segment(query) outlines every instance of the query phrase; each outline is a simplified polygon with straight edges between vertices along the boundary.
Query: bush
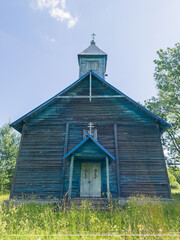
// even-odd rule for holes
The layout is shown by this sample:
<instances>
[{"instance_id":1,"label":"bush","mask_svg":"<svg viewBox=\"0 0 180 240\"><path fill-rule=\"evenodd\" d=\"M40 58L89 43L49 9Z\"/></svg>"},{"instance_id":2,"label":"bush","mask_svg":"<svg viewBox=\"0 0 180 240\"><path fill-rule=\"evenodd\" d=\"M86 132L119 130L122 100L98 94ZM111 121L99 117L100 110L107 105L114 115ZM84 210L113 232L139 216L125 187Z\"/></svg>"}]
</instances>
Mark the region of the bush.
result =
<instances>
[{"instance_id":1,"label":"bush","mask_svg":"<svg viewBox=\"0 0 180 240\"><path fill-rule=\"evenodd\" d=\"M176 178L173 173L171 169L168 168L168 174L171 188L176 189L180 188L180 184L178 183Z\"/></svg>"},{"instance_id":2,"label":"bush","mask_svg":"<svg viewBox=\"0 0 180 240\"><path fill-rule=\"evenodd\" d=\"M180 168L179 167L175 167L171 170L174 172L172 172L174 176L175 176L178 183L180 184Z\"/></svg>"}]
</instances>

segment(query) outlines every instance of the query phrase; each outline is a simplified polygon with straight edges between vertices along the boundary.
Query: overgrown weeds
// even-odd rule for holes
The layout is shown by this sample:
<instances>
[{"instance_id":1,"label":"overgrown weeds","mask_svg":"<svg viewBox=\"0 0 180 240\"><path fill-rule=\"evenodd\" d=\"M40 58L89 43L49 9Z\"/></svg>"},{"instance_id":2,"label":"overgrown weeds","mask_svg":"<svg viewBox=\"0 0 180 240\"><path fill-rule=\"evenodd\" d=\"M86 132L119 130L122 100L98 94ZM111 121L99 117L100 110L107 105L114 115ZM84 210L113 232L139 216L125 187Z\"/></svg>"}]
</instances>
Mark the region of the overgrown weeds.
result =
<instances>
[{"instance_id":1,"label":"overgrown weeds","mask_svg":"<svg viewBox=\"0 0 180 240\"><path fill-rule=\"evenodd\" d=\"M80 206L72 205L70 210L68 210L64 213L63 208L56 212L54 210L56 205L50 204L46 205L38 204L33 202L17 204L14 200L8 203L0 201L0 225L1 239L65 239L129 239L178 239L178 236L160 236L160 234L172 234L180 231L180 200L178 196L180 193L176 193L174 201L166 202L161 202L157 199L153 201L147 197L141 196L138 198L132 196L126 205L120 208L119 206L114 204L112 213L108 210L93 210L90 204L84 201ZM142 234L142 236L110 236L107 234ZM143 234L159 234L159 236L143 236ZM61 234L80 234L76 236L63 235ZM97 236L96 234L104 234L104 236ZM85 234L94 234L94 235L89 236Z\"/></svg>"}]
</instances>

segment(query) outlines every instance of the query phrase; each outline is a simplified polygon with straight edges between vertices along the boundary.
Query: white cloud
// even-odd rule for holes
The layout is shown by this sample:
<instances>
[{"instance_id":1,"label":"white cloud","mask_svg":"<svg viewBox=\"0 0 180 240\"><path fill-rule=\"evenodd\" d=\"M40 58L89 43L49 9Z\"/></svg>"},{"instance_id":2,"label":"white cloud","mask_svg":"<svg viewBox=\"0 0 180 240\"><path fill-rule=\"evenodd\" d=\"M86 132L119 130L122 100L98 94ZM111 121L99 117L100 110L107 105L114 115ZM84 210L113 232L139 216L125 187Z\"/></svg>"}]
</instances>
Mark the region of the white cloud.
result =
<instances>
[{"instance_id":1,"label":"white cloud","mask_svg":"<svg viewBox=\"0 0 180 240\"><path fill-rule=\"evenodd\" d=\"M59 4L59 0L37 0L37 8L41 9L46 8L54 8L55 7Z\"/></svg>"},{"instance_id":2,"label":"white cloud","mask_svg":"<svg viewBox=\"0 0 180 240\"><path fill-rule=\"evenodd\" d=\"M56 41L56 39L48 36L47 35L46 39L48 42L55 43Z\"/></svg>"},{"instance_id":3,"label":"white cloud","mask_svg":"<svg viewBox=\"0 0 180 240\"><path fill-rule=\"evenodd\" d=\"M78 18L77 17L70 19L68 22L68 28L72 28L78 21Z\"/></svg>"},{"instance_id":4,"label":"white cloud","mask_svg":"<svg viewBox=\"0 0 180 240\"><path fill-rule=\"evenodd\" d=\"M54 8L49 11L49 12L51 16L55 18L59 21L64 22L62 21L67 20L68 22L68 28L70 28L74 26L78 21L78 18L73 18L69 12L65 12L65 11L59 8Z\"/></svg>"},{"instance_id":5,"label":"white cloud","mask_svg":"<svg viewBox=\"0 0 180 240\"><path fill-rule=\"evenodd\" d=\"M77 17L73 17L70 12L66 11L65 12L66 4L66 0L33 0L31 3L31 7L34 9L38 9L42 10L47 9L49 12L50 16L54 18L59 21L64 22L62 21L67 21L67 24L68 28L72 28L78 21L78 19Z\"/></svg>"},{"instance_id":6,"label":"white cloud","mask_svg":"<svg viewBox=\"0 0 180 240\"><path fill-rule=\"evenodd\" d=\"M60 2L60 0L31 0L30 5L33 9L37 10L38 9L42 10L46 8L53 8L57 6L58 6L58 5Z\"/></svg>"},{"instance_id":7,"label":"white cloud","mask_svg":"<svg viewBox=\"0 0 180 240\"><path fill-rule=\"evenodd\" d=\"M66 6L66 0L61 0L61 5L64 10Z\"/></svg>"}]
</instances>

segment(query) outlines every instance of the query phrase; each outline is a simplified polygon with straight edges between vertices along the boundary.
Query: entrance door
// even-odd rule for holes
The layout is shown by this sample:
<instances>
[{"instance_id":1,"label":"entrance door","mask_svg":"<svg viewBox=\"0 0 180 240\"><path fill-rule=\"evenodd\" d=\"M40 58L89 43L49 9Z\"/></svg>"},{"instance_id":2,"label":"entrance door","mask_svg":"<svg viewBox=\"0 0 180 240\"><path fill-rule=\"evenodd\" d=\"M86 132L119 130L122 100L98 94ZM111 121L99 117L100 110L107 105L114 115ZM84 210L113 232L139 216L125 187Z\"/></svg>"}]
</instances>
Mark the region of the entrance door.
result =
<instances>
[{"instance_id":1,"label":"entrance door","mask_svg":"<svg viewBox=\"0 0 180 240\"><path fill-rule=\"evenodd\" d=\"M80 193L80 197L101 197L101 163L82 163L81 166L81 180Z\"/></svg>"}]
</instances>

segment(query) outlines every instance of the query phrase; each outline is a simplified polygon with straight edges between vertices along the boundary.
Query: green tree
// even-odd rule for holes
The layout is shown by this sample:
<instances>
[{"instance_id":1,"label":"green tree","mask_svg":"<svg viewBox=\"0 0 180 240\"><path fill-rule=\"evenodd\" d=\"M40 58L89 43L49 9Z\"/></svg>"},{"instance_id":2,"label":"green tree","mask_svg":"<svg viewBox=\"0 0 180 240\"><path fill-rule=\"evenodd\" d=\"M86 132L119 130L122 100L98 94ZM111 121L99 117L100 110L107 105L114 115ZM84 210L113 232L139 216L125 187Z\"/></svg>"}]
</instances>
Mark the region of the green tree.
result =
<instances>
[{"instance_id":1,"label":"green tree","mask_svg":"<svg viewBox=\"0 0 180 240\"><path fill-rule=\"evenodd\" d=\"M176 166L174 167L170 167L168 168L170 172L174 175L176 179L180 186L180 168Z\"/></svg>"},{"instance_id":2,"label":"green tree","mask_svg":"<svg viewBox=\"0 0 180 240\"><path fill-rule=\"evenodd\" d=\"M180 160L180 43L178 43L172 48L167 48L167 50L160 49L157 53L159 58L160 59L154 60L155 66L154 78L155 78L157 90L158 90L157 97L153 97L145 102L145 106L151 111L166 121L171 124L172 127L167 130L162 136L162 141L163 145L168 153L167 155L168 165L178 165Z\"/></svg>"},{"instance_id":3,"label":"green tree","mask_svg":"<svg viewBox=\"0 0 180 240\"><path fill-rule=\"evenodd\" d=\"M9 125L9 123L5 124L0 128L0 191L3 192L10 189L13 177L14 170L17 156L19 144L19 138L20 140L19 134L16 133Z\"/></svg>"},{"instance_id":4,"label":"green tree","mask_svg":"<svg viewBox=\"0 0 180 240\"><path fill-rule=\"evenodd\" d=\"M171 188L175 189L179 189L180 187L180 185L177 180L173 173L173 171L169 168L166 170L168 171L168 175Z\"/></svg>"}]
</instances>

